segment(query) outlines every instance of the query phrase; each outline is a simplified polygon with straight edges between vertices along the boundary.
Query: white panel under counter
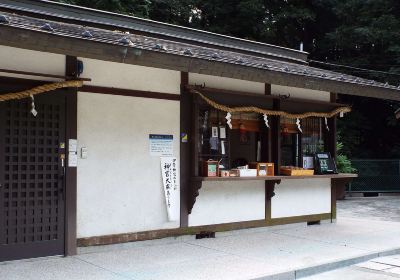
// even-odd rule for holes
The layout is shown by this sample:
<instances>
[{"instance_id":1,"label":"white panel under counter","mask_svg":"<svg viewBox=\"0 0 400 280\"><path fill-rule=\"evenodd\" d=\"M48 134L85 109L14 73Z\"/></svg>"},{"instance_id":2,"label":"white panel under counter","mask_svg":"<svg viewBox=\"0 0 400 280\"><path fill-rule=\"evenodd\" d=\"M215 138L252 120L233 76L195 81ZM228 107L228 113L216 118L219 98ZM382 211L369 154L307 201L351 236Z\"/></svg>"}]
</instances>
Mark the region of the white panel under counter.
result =
<instances>
[{"instance_id":1,"label":"white panel under counter","mask_svg":"<svg viewBox=\"0 0 400 280\"><path fill-rule=\"evenodd\" d=\"M204 182L194 205L192 212L189 216L189 226L194 226L218 224L257 220L265 219L265 185L264 181L242 181L234 182L228 181L224 182L212 181Z\"/></svg>"},{"instance_id":2,"label":"white panel under counter","mask_svg":"<svg viewBox=\"0 0 400 280\"><path fill-rule=\"evenodd\" d=\"M280 184L275 184L275 195L271 200L271 219L297 216L331 213L331 179L327 178L314 178L312 179L300 179L282 180Z\"/></svg>"}]
</instances>

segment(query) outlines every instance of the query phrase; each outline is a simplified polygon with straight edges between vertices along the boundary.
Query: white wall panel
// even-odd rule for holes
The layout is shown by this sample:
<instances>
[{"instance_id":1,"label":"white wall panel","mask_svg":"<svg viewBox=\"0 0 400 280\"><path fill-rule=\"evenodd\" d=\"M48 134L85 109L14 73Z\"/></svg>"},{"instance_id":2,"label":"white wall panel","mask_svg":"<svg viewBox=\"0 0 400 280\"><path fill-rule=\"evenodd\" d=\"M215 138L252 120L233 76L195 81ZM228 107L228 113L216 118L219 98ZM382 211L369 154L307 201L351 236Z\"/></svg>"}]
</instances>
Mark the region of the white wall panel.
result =
<instances>
[{"instance_id":1,"label":"white wall panel","mask_svg":"<svg viewBox=\"0 0 400 280\"><path fill-rule=\"evenodd\" d=\"M271 206L271 214L272 218L278 218L296 216L318 214L331 212L331 190L330 179L323 178L321 179L298 179L282 180L281 184L275 186L275 195L272 199Z\"/></svg>"},{"instance_id":2,"label":"white wall panel","mask_svg":"<svg viewBox=\"0 0 400 280\"><path fill-rule=\"evenodd\" d=\"M218 76L213 76L201 74L190 73L189 78L189 84L193 85L197 84L198 85L203 85L205 82L205 86L211 88L215 88L229 90L257 93L264 94L265 92L265 84L263 83L254 82L236 79L220 77Z\"/></svg>"},{"instance_id":3,"label":"white wall panel","mask_svg":"<svg viewBox=\"0 0 400 280\"><path fill-rule=\"evenodd\" d=\"M179 158L179 125L180 115L179 102L173 101L87 93L78 93L78 135L79 147L88 147L88 159L78 159L78 237L85 237L179 227L179 222L168 222L160 168L160 158L149 156L149 134L174 134L174 155Z\"/></svg>"},{"instance_id":4,"label":"white wall panel","mask_svg":"<svg viewBox=\"0 0 400 280\"><path fill-rule=\"evenodd\" d=\"M59 75L65 76L65 56L63 55L34 51L23 49L4 46L0 46L0 62L1 68L11 70L15 70L48 74ZM19 77L24 78L35 79L56 80L48 78L9 74L1 73L2 76Z\"/></svg>"},{"instance_id":5,"label":"white wall panel","mask_svg":"<svg viewBox=\"0 0 400 280\"><path fill-rule=\"evenodd\" d=\"M246 182L204 182L189 219L189 226L194 226L214 224L265 219L265 186L264 182L256 181L248 181Z\"/></svg>"},{"instance_id":6,"label":"white wall panel","mask_svg":"<svg viewBox=\"0 0 400 280\"><path fill-rule=\"evenodd\" d=\"M271 91L273 95L290 95L290 97L295 98L324 101L330 101L330 93L325 91L321 91L308 89L291 87L276 85L272 85L271 87Z\"/></svg>"},{"instance_id":7,"label":"white wall panel","mask_svg":"<svg viewBox=\"0 0 400 280\"><path fill-rule=\"evenodd\" d=\"M176 71L133 65L89 59L85 58L81 58L84 64L84 70L82 77L92 78L92 80L89 84L91 85L129 89L158 92L176 94L180 94L180 72Z\"/></svg>"}]
</instances>

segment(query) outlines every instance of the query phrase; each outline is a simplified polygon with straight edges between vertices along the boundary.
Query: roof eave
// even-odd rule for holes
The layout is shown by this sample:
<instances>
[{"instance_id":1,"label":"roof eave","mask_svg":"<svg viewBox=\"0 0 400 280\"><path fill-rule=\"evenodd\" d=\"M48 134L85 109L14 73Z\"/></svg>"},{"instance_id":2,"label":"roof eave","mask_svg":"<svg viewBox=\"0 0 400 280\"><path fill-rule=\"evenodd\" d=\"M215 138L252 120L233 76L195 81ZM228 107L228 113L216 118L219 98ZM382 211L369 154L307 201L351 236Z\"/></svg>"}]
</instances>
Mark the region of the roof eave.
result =
<instances>
[{"instance_id":1,"label":"roof eave","mask_svg":"<svg viewBox=\"0 0 400 280\"><path fill-rule=\"evenodd\" d=\"M30 30L4 25L0 27L0 45L4 45L8 46L40 51L115 62L130 64L187 72L211 75L257 82L302 88L352 95L400 101L400 94L398 90L393 89L340 81L300 75L291 73L277 72L265 69L255 68L241 65L208 60L156 51L146 50L142 50L140 55L135 52L136 48L120 45L97 42L78 38L63 36L42 31Z\"/></svg>"}]
</instances>

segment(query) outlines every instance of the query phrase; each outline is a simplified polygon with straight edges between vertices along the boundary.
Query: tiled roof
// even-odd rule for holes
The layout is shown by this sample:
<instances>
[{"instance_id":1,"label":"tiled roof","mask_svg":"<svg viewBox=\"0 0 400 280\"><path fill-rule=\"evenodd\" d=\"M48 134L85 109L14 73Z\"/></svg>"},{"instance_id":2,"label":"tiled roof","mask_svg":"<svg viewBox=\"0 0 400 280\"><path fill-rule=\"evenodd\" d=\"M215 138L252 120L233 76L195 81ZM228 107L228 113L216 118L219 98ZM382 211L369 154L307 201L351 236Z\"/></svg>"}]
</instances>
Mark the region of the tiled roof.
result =
<instances>
[{"instance_id":1,"label":"tiled roof","mask_svg":"<svg viewBox=\"0 0 400 280\"><path fill-rule=\"evenodd\" d=\"M298 63L305 63L308 55L308 53L301 51L268 44L224 35L191 28L130 16L73 5L51 1L43 0L0 0L0 9L39 18L47 18L74 23L78 22L83 25L94 26L110 30L118 29L155 37L161 37L173 40L179 40L188 43L201 44L218 48L223 48L250 54L272 57L277 59L291 61Z\"/></svg>"},{"instance_id":2,"label":"tiled roof","mask_svg":"<svg viewBox=\"0 0 400 280\"><path fill-rule=\"evenodd\" d=\"M203 60L214 61L236 65L261 69L275 72L295 75L301 77L309 77L340 82L394 90L400 91L400 87L390 85L349 75L334 72L313 67L306 65L282 61L253 55L247 55L240 53L173 41L140 35L123 33L119 31L113 31L73 24L44 20L15 14L5 13L0 13L0 30L2 25L39 32L89 41L109 44L114 45L122 45L139 51L144 50L175 55L195 58Z\"/></svg>"}]
</instances>

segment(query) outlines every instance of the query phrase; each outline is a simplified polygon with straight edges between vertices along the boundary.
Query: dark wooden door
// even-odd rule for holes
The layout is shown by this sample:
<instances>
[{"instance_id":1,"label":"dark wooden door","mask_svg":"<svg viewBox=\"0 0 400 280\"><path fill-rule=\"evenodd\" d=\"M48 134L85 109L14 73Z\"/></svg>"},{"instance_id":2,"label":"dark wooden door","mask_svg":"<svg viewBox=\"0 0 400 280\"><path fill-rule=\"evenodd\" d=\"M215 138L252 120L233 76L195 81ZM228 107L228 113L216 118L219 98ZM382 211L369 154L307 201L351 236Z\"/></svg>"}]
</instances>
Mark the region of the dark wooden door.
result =
<instances>
[{"instance_id":1,"label":"dark wooden door","mask_svg":"<svg viewBox=\"0 0 400 280\"><path fill-rule=\"evenodd\" d=\"M63 93L54 92L35 96L35 103L38 114L35 118L31 113L31 100L27 99L14 101L0 102L0 257L0 261L64 254L64 170L61 157L65 150L65 97Z\"/></svg>"}]
</instances>

